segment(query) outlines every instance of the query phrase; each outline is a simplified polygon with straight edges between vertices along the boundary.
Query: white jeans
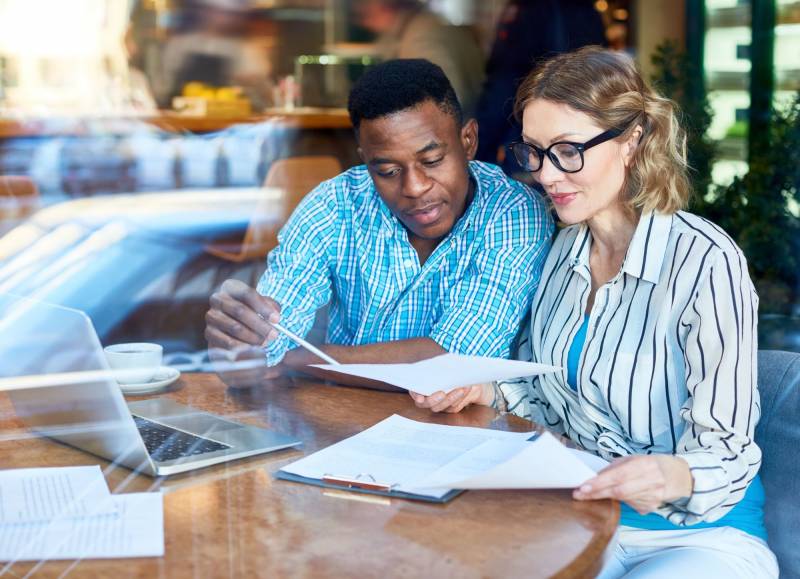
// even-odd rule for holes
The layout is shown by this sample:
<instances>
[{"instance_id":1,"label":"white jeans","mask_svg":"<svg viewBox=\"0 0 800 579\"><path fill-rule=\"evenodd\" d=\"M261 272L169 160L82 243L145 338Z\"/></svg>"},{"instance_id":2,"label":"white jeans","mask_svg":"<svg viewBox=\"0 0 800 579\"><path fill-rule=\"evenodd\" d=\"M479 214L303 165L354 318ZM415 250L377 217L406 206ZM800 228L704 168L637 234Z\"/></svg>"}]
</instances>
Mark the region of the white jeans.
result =
<instances>
[{"instance_id":1,"label":"white jeans","mask_svg":"<svg viewBox=\"0 0 800 579\"><path fill-rule=\"evenodd\" d=\"M740 530L729 527L688 530L644 530L623 526L619 528L617 545L611 548L606 564L597 579L635 578L662 579L777 579L779 574L777 560L765 542Z\"/></svg>"}]
</instances>

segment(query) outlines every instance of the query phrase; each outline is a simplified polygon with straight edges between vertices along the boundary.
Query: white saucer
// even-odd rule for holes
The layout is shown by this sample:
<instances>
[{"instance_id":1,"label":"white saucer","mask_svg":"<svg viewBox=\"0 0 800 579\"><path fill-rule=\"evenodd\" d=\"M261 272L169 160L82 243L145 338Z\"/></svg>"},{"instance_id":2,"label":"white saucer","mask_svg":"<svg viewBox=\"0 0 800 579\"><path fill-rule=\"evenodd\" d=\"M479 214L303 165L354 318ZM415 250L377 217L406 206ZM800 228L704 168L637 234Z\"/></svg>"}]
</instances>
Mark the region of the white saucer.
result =
<instances>
[{"instance_id":1,"label":"white saucer","mask_svg":"<svg viewBox=\"0 0 800 579\"><path fill-rule=\"evenodd\" d=\"M139 395L156 393L164 390L179 378L181 374L177 369L165 366L161 366L154 377L149 382L143 383L120 384L120 388L123 394L132 395Z\"/></svg>"}]
</instances>

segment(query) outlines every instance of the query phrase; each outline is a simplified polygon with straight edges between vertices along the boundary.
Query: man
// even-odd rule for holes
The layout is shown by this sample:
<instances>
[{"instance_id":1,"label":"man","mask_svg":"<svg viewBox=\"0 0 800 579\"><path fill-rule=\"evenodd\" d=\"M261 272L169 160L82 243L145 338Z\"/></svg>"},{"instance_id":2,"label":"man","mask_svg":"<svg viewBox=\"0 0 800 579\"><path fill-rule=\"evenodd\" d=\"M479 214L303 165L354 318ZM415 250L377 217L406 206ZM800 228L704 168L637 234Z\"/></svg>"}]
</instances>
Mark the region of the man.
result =
<instances>
[{"instance_id":1,"label":"man","mask_svg":"<svg viewBox=\"0 0 800 579\"><path fill-rule=\"evenodd\" d=\"M358 0L354 4L357 21L371 32L377 35L377 46L380 56L385 60L393 59L424 58L441 67L452 84L464 112L469 118L474 115L484 78L485 57L478 43L476 33L468 27L450 25L438 15L432 12L419 0Z\"/></svg>"},{"instance_id":2,"label":"man","mask_svg":"<svg viewBox=\"0 0 800 579\"><path fill-rule=\"evenodd\" d=\"M258 348L265 346L268 369L250 375L225 377L229 385L245 385L298 369L320 375L306 365L321 361L274 330L269 322L278 322L297 335L306 336L319 309L329 305L329 324L324 351L341 363L412 362L449 352L505 358L530 303L550 242L553 225L541 198L523 185L507 178L497 167L472 161L477 144L477 126L475 120L464 121L453 89L440 67L424 60L397 60L378 65L364 74L350 93L349 110L363 163L318 186L301 203L279 235L279 246L268 256L268 265L256 291L239 282L229 281L211 299L206 334L210 347L265 356ZM364 381L338 374L337 381L362 386Z\"/></svg>"}]
</instances>

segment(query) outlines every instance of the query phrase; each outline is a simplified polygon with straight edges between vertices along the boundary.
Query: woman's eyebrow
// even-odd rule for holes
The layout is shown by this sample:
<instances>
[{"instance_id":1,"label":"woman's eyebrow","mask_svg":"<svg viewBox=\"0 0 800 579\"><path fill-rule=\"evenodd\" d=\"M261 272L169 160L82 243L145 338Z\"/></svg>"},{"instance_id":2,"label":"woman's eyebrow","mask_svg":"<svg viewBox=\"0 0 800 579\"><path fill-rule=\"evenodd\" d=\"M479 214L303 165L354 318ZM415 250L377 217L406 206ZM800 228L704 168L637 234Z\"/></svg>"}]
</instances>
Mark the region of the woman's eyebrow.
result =
<instances>
[{"instance_id":1,"label":"woman's eyebrow","mask_svg":"<svg viewBox=\"0 0 800 579\"><path fill-rule=\"evenodd\" d=\"M552 143L564 140L567 140L567 137L574 136L585 137L586 135L584 133L571 131L559 134L549 141ZM522 135L523 141L530 144L534 144L539 146L539 142L535 139L528 137L523 131Z\"/></svg>"}]
</instances>

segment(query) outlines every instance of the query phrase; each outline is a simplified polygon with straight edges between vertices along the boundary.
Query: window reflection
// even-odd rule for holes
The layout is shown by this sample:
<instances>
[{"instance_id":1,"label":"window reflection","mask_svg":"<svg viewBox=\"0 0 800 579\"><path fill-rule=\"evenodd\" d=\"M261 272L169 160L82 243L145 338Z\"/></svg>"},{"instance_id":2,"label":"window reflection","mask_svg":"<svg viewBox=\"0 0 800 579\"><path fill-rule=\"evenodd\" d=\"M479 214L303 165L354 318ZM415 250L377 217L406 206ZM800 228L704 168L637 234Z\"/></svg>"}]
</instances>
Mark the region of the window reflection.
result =
<instances>
[{"instance_id":1,"label":"window reflection","mask_svg":"<svg viewBox=\"0 0 800 579\"><path fill-rule=\"evenodd\" d=\"M0 177L12 175L29 178L36 188L35 196L0 195L0 291L18 292L86 310L94 320L103 341L158 340L177 361L204 360L203 316L209 294L228 276L255 283L275 234L302 194L286 185L270 210L268 189L259 189L277 160L309 155L334 157L343 169L359 162L343 105L351 83L368 65L394 54L387 43L394 33L389 4L370 0L283 0L275 2L240 0L54 0L6 0L0 3ZM506 1L433 0L425 4L450 38L476 45L478 74L506 18ZM630 52L652 49L658 16L625 0L591 3L601 15L607 43ZM712 76L732 62L741 64L748 59L727 49L731 34L740 32L749 7L721 0L711 7L711 25L719 13L736 21L706 34L706 70ZM762 345L800 350L793 313L762 315ZM780 46L793 46L796 15L781 2L776 32ZM254 252L244 250L249 225L256 219L266 231ZM794 88L785 49L776 53L784 93ZM649 54L637 55L643 66L649 66ZM407 8L422 10L416 3L399 3ZM466 85L477 87L471 70Z\"/></svg>"}]
</instances>

